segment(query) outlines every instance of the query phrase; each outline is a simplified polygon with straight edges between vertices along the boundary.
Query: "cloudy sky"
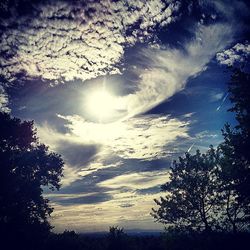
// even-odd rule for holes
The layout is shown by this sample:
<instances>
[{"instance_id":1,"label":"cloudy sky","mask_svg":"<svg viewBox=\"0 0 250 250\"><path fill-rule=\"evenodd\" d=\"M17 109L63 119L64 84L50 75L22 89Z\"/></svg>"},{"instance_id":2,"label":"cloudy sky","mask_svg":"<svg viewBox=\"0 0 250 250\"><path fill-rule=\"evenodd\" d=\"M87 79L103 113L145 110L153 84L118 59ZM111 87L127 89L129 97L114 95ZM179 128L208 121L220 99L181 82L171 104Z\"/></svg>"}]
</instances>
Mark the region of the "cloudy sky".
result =
<instances>
[{"instance_id":1,"label":"cloudy sky","mask_svg":"<svg viewBox=\"0 0 250 250\"><path fill-rule=\"evenodd\" d=\"M220 130L225 122L234 123L233 116L226 111L230 106L227 93L227 82L231 76L227 66L233 66L245 63L250 54L249 34L249 3L242 1L212 0L208 1L144 0L122 1L102 0L48 1L34 0L4 0L0 4L0 109L23 119L31 119L35 121L40 141L48 145L50 149L61 154L65 162L64 174L61 191L55 192L44 191L55 209L51 220L57 232L67 229L83 232L107 230L109 226L116 225L133 230L158 230L163 227L156 223L149 214L154 204L153 199L160 196L160 185L168 180L168 171L172 161L187 151L193 153L197 149L206 150L210 144L217 145L222 139Z\"/></svg>"}]
</instances>

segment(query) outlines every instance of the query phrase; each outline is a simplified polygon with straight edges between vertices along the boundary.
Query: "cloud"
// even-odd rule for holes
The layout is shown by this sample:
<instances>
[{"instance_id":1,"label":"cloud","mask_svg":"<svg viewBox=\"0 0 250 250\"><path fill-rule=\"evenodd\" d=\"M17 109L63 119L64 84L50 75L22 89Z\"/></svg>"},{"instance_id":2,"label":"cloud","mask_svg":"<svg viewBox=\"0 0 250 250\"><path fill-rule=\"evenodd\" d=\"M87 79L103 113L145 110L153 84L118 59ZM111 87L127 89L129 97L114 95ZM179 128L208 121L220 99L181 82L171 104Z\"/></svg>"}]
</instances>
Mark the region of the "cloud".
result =
<instances>
[{"instance_id":1,"label":"cloud","mask_svg":"<svg viewBox=\"0 0 250 250\"><path fill-rule=\"evenodd\" d=\"M36 124L38 136L42 142L46 142L46 143L50 148L50 150L54 151L62 155L62 157L65 163L64 169L63 174L64 172L64 176L62 179L61 183L63 187L72 184L73 182L82 178L83 174L80 174L81 170L87 167L90 162L94 160L95 156L98 151L98 145L95 145L86 143L75 136L65 133L60 132L53 128L46 123L40 125Z\"/></svg>"},{"instance_id":2,"label":"cloud","mask_svg":"<svg viewBox=\"0 0 250 250\"><path fill-rule=\"evenodd\" d=\"M249 57L250 53L250 45L247 41L245 44L239 43L238 43L231 48L229 49L224 50L221 52L217 53L216 58L219 63L220 64L230 66L234 65L238 63L243 63Z\"/></svg>"},{"instance_id":3,"label":"cloud","mask_svg":"<svg viewBox=\"0 0 250 250\"><path fill-rule=\"evenodd\" d=\"M115 173L107 178L112 178L114 174L121 174L125 171L140 171L141 165L145 169L149 168L152 169L151 164L138 162L142 160L149 162L153 160L160 159L172 158L172 154L179 150L177 142L181 140L183 142L189 139L188 131L191 117L176 118L172 118L168 116L154 115L147 115L131 118L125 121L120 121L106 124L90 122L79 116L66 116L58 115L65 123L64 125L67 129L67 133L57 131L49 126L48 124L38 125L38 135L41 140L51 147L50 149L61 154L66 164L64 170L64 177L62 181L63 188L70 185L74 182L82 180L88 176L101 175L100 170L111 169ZM157 169L164 163L155 163ZM114 169L120 169L118 172Z\"/></svg>"},{"instance_id":4,"label":"cloud","mask_svg":"<svg viewBox=\"0 0 250 250\"><path fill-rule=\"evenodd\" d=\"M90 162L97 153L98 151L98 145L94 145L88 144L78 143L65 140L61 140L56 150L59 154L63 155L64 159L72 166L79 168L84 167Z\"/></svg>"},{"instance_id":5,"label":"cloud","mask_svg":"<svg viewBox=\"0 0 250 250\"><path fill-rule=\"evenodd\" d=\"M213 133L210 131L205 130L205 131L200 132L195 135L196 138L201 140L206 139L204 140L209 139L214 139L218 138L219 134L220 133Z\"/></svg>"},{"instance_id":6,"label":"cloud","mask_svg":"<svg viewBox=\"0 0 250 250\"><path fill-rule=\"evenodd\" d=\"M113 196L113 199L94 204L69 204L66 206L61 204L55 203L52 204L55 209L52 215L53 224L56 231L61 231L65 230L65 223L67 226L68 231L72 229L79 231L107 231L109 225L118 225L127 229L139 229L137 228L148 230L162 230L164 226L153 222L153 219L150 215L151 208L154 206L154 198L158 198L160 194L153 194L139 195L135 193L127 191L118 193L110 191L108 194ZM84 227L82 226L84 221Z\"/></svg>"},{"instance_id":7,"label":"cloud","mask_svg":"<svg viewBox=\"0 0 250 250\"><path fill-rule=\"evenodd\" d=\"M219 93L213 92L212 92L210 96L211 103L212 102L216 102L222 99L224 95L224 93L222 92L217 92Z\"/></svg>"},{"instance_id":8,"label":"cloud","mask_svg":"<svg viewBox=\"0 0 250 250\"><path fill-rule=\"evenodd\" d=\"M159 197L159 193L155 194L157 188L167 180L168 174L167 170L173 157L181 154L193 143L191 149L203 140L219 139L207 133L197 135L193 139L190 135L192 113L177 117L162 114L155 115L149 114L151 109L170 98L185 88L187 81L204 71L217 52L223 50L231 44L235 31L231 24L219 23L221 17L216 12L216 17L207 18L203 13L203 21L196 24L187 32L191 35L184 42L175 47L168 45L162 45L157 36L156 31L165 31L166 26L176 21L184 13L179 13L181 1L135 1L78 1L73 4L65 1L48 1L33 6L34 13L23 13L19 15L13 8L14 15L1 20L4 29L1 34L0 51L0 73L9 82L22 79L29 80L40 78L44 81L59 85L59 83L80 79L81 83L88 79L93 79L99 76L124 73L123 78L125 93L117 97L122 105L121 113L108 123L102 123L91 120L84 111L78 112L76 106L83 107L79 104L82 97L76 98L76 92L90 93L84 88L67 96L67 88L59 93L54 88L47 97L34 87L35 97L30 103L24 103L27 108L38 103L40 119L50 119L50 123L38 123L38 135L52 150L61 153L66 164L64 170L63 186L58 195L50 196L55 208L54 220L57 230L65 230L65 223L69 229L82 230L84 226L88 231L105 230L108 224L117 224L129 228L133 227L150 228L157 227L149 213L154 204L153 199ZM127 62L123 62L125 50L133 45L131 50L135 57L134 67L122 69ZM126 82L125 73L136 77L136 82ZM1 91L0 103L8 103L5 94ZM210 99L217 100L222 96L218 93ZM54 96L61 101L53 103ZM220 3L221 11L226 6ZM96 85L91 80L87 83ZM106 76L108 82L112 77ZM139 42L141 46L133 46ZM76 80L74 87L78 87ZM59 115L55 118L56 111ZM189 141L194 139L199 142Z\"/></svg>"},{"instance_id":9,"label":"cloud","mask_svg":"<svg viewBox=\"0 0 250 250\"><path fill-rule=\"evenodd\" d=\"M3 87L0 84L0 111L6 112L10 112L10 108L9 110L8 105L9 102L8 97Z\"/></svg>"},{"instance_id":10,"label":"cloud","mask_svg":"<svg viewBox=\"0 0 250 250\"><path fill-rule=\"evenodd\" d=\"M76 181L81 179L81 177L79 173L79 169L77 169L73 166L71 166L65 163L63 170L63 177L60 183L62 186L63 187L69 186Z\"/></svg>"},{"instance_id":11,"label":"cloud","mask_svg":"<svg viewBox=\"0 0 250 250\"><path fill-rule=\"evenodd\" d=\"M99 157L111 154L116 155L124 159L154 159L163 157L172 150L167 148L167 145L175 141L180 138L188 138L188 128L189 122L184 119L183 121L175 118L171 118L167 116L153 115L147 115L131 118L127 120L104 124L100 123L89 122L79 116L59 116L68 122L65 126L70 130L73 136L78 138L84 143L91 144L99 144L103 147L100 151Z\"/></svg>"},{"instance_id":12,"label":"cloud","mask_svg":"<svg viewBox=\"0 0 250 250\"><path fill-rule=\"evenodd\" d=\"M133 190L140 189L146 189L154 187L158 185L159 186L168 181L168 171L152 171L150 172L143 172L126 174L117 176L111 179L106 180L99 183L98 182L98 186L102 187L106 187L114 189L128 188Z\"/></svg>"},{"instance_id":13,"label":"cloud","mask_svg":"<svg viewBox=\"0 0 250 250\"><path fill-rule=\"evenodd\" d=\"M238 0L210 0L209 2L214 5L219 15L228 22L229 22L235 26L239 26L237 27L243 26L240 28L246 28L248 16L249 16L249 6L246 1ZM239 29L237 32L241 31ZM246 21L245 25L244 22L244 21Z\"/></svg>"},{"instance_id":14,"label":"cloud","mask_svg":"<svg viewBox=\"0 0 250 250\"><path fill-rule=\"evenodd\" d=\"M208 150L208 146L212 144L215 148L216 147L220 144L223 139L223 138L219 130L202 130L204 131L196 132L194 135L192 139L193 142L188 149L187 152L194 153L195 153L196 150L200 150L203 154L204 153ZM190 142L191 144L191 141Z\"/></svg>"},{"instance_id":15,"label":"cloud","mask_svg":"<svg viewBox=\"0 0 250 250\"><path fill-rule=\"evenodd\" d=\"M98 192L99 193L80 194L69 194L49 195L45 195L46 197L50 199L51 202L56 202L57 204L69 206L71 205L84 204L97 204L111 199L113 197L112 196L106 193Z\"/></svg>"},{"instance_id":16,"label":"cloud","mask_svg":"<svg viewBox=\"0 0 250 250\"><path fill-rule=\"evenodd\" d=\"M1 36L0 51L1 57L0 72L8 81L12 81L18 78L23 78L29 79L38 77L47 80L53 81L53 83L78 79L84 80L94 78L101 75L120 73L118 65L122 58L124 53L124 48L134 45L137 42L153 41L155 38L154 30L156 25L165 26L174 21L178 12L180 3L176 1L166 3L162 1L152 0L145 2L137 0L132 2L122 1L78 1L73 3L66 1L48 1L35 4L30 3L30 8L34 12L19 14L19 10L12 6L10 16L1 19L1 23L4 31Z\"/></svg>"},{"instance_id":17,"label":"cloud","mask_svg":"<svg viewBox=\"0 0 250 250\"><path fill-rule=\"evenodd\" d=\"M134 204L128 203L123 203L125 204L121 204L120 207L125 208L134 206Z\"/></svg>"},{"instance_id":18,"label":"cloud","mask_svg":"<svg viewBox=\"0 0 250 250\"><path fill-rule=\"evenodd\" d=\"M136 71L140 79L137 88L138 90L133 93L123 97L125 105L127 109L127 118L137 114L146 112L156 106L184 88L187 81L190 77L194 77L205 69L207 65L216 54L219 51L226 47L232 40L232 30L229 24L212 24L207 26L199 24L194 34L194 38L184 44L182 50L180 47L179 49L167 47L158 49L146 49L142 50L140 55L144 68L137 67Z\"/></svg>"}]
</instances>

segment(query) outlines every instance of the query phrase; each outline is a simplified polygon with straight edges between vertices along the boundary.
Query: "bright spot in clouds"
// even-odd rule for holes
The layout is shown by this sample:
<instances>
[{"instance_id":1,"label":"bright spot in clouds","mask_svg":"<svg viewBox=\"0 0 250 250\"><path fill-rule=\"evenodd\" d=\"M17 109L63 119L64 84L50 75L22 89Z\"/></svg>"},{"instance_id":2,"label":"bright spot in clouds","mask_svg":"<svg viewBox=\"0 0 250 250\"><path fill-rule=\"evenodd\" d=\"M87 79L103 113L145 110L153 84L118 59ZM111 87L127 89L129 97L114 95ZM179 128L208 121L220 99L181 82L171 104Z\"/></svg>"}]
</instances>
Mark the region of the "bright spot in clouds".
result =
<instances>
[{"instance_id":1,"label":"bright spot in clouds","mask_svg":"<svg viewBox=\"0 0 250 250\"><path fill-rule=\"evenodd\" d=\"M97 90L90 94L88 98L87 99L87 104L88 112L94 116L99 119L100 122L104 121L102 120L110 117L114 114L115 108L115 97L110 94L109 92L104 89L99 89L101 90Z\"/></svg>"}]
</instances>

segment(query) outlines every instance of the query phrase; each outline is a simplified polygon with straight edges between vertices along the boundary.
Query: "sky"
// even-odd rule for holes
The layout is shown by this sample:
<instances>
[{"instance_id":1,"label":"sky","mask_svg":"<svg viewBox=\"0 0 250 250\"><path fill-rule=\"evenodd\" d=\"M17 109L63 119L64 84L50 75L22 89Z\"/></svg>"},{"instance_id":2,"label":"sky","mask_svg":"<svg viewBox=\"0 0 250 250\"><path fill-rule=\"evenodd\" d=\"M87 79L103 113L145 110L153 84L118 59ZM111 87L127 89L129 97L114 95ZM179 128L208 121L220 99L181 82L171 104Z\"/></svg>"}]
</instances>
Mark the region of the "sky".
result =
<instances>
[{"instance_id":1,"label":"sky","mask_svg":"<svg viewBox=\"0 0 250 250\"><path fill-rule=\"evenodd\" d=\"M198 148L204 153L212 143L215 147L222 141L221 130L226 122L235 123L233 115L227 111L230 106L227 90L227 83L231 77L229 67L244 64L250 56L249 31L250 7L247 1L224 0L196 1L155 0L111 1L80 0L74 1L6 0L0 2L0 109L22 119L34 120L39 140L61 155L65 163L61 189L55 192L44 189L44 196L49 198L54 209L51 220L55 231L74 230L78 232L95 232L108 230L109 226L117 225L128 230L142 231L147 230L160 230L164 227L150 216L151 208L156 206L153 200L165 194L160 191L160 186L168 180L168 172L173 160L187 152L194 153Z\"/></svg>"}]
</instances>

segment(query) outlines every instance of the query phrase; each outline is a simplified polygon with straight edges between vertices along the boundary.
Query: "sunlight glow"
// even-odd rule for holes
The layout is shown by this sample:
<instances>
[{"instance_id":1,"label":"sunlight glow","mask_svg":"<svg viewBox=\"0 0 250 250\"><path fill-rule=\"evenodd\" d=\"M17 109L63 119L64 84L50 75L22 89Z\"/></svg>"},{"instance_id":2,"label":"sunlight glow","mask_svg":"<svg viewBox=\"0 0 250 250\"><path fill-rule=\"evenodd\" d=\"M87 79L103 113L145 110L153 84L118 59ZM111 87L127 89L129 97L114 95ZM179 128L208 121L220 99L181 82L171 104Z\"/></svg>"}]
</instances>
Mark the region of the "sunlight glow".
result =
<instances>
[{"instance_id":1,"label":"sunlight glow","mask_svg":"<svg viewBox=\"0 0 250 250\"><path fill-rule=\"evenodd\" d=\"M110 117L112 117L113 114L115 110L115 97L113 96L104 89L101 89L90 94L89 99L88 97L87 104L88 112L96 117L101 121Z\"/></svg>"}]
</instances>

